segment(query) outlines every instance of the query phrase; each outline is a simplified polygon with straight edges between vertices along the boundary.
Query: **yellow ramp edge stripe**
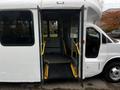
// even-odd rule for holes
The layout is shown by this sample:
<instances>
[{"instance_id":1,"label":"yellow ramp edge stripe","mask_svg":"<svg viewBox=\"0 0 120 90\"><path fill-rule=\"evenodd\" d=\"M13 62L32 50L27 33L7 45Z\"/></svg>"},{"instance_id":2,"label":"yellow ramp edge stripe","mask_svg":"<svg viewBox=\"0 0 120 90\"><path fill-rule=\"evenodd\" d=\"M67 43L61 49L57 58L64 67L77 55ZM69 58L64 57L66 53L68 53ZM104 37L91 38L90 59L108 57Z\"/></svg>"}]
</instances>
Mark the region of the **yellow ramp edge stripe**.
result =
<instances>
[{"instance_id":1,"label":"yellow ramp edge stripe","mask_svg":"<svg viewBox=\"0 0 120 90\"><path fill-rule=\"evenodd\" d=\"M72 63L71 62L70 66L74 77L77 78L78 77L77 73L77 69L74 67Z\"/></svg>"},{"instance_id":2,"label":"yellow ramp edge stripe","mask_svg":"<svg viewBox=\"0 0 120 90\"><path fill-rule=\"evenodd\" d=\"M49 74L48 70L49 68L48 64L45 64L44 71L44 79L47 80L48 78L48 72Z\"/></svg>"}]
</instances>

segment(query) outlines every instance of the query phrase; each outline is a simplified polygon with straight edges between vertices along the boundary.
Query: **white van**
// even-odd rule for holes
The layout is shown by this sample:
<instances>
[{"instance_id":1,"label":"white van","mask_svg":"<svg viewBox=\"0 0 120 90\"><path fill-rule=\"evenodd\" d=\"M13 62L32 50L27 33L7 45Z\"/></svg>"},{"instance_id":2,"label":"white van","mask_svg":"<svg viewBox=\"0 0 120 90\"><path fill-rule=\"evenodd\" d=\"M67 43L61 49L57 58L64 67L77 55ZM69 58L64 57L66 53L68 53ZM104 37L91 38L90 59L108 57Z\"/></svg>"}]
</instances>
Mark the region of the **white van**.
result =
<instances>
[{"instance_id":1,"label":"white van","mask_svg":"<svg viewBox=\"0 0 120 90\"><path fill-rule=\"evenodd\" d=\"M103 72L108 81L117 82L120 80L120 43L117 41L112 39L103 32L99 27L95 25L95 22L99 20L101 16L102 12L101 10L102 6L102 0L1 0L0 3L0 82L41 82L46 80L59 79L80 79L82 80L88 77L94 76Z\"/></svg>"}]
</instances>

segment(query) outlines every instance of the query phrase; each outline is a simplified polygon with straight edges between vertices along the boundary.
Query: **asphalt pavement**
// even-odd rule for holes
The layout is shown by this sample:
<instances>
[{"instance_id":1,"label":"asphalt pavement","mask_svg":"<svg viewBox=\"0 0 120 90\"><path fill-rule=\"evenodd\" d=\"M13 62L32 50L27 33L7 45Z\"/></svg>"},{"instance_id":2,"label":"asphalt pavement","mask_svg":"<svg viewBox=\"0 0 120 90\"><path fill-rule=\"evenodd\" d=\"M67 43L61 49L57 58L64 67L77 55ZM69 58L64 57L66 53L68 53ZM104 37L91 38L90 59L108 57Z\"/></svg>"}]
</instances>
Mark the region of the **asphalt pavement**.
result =
<instances>
[{"instance_id":1,"label":"asphalt pavement","mask_svg":"<svg viewBox=\"0 0 120 90\"><path fill-rule=\"evenodd\" d=\"M84 80L83 82L83 86L82 88L81 83L80 81L72 80L54 80L47 82L43 83L45 84L37 83L28 83L30 84L26 83L22 84L18 83L20 84L12 83L0 83L0 90L120 90L120 83L111 83L104 80L105 79L100 76L96 76L96 77L89 78Z\"/></svg>"}]
</instances>

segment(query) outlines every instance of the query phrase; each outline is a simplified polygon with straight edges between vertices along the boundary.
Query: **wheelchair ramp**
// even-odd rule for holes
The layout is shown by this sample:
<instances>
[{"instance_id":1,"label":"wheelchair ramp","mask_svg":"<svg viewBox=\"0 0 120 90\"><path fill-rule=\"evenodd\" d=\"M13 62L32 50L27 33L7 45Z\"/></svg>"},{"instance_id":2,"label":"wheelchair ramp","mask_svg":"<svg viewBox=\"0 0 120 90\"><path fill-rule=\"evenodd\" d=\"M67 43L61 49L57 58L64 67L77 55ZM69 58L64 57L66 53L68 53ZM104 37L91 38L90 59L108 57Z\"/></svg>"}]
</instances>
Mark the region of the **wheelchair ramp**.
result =
<instances>
[{"instance_id":1,"label":"wheelchair ramp","mask_svg":"<svg viewBox=\"0 0 120 90\"><path fill-rule=\"evenodd\" d=\"M49 55L48 56L47 55L45 59L44 63L45 61L44 70L44 79L71 79L75 77L75 71L73 67L71 67L71 59L65 56L57 55Z\"/></svg>"},{"instance_id":2,"label":"wheelchair ramp","mask_svg":"<svg viewBox=\"0 0 120 90\"><path fill-rule=\"evenodd\" d=\"M61 64L50 64L49 67L49 73L48 78L51 79L68 79L66 78L70 79L68 78L73 78L73 77L69 63L67 64L68 63L64 64L63 63Z\"/></svg>"}]
</instances>

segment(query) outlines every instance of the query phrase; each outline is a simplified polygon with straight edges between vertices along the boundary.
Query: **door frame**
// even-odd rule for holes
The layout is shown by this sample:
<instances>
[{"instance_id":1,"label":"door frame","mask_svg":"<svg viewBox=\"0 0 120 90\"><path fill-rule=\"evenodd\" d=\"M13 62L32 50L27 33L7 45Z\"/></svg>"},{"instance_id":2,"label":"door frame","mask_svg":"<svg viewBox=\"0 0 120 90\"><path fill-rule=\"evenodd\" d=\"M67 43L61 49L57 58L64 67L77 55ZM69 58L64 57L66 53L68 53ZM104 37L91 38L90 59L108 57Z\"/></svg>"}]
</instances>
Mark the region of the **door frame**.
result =
<instances>
[{"instance_id":1,"label":"door frame","mask_svg":"<svg viewBox=\"0 0 120 90\"><path fill-rule=\"evenodd\" d=\"M83 82L83 65L84 61L83 63L84 53L83 55L84 51L84 9L85 11L84 4L80 9L79 24L79 33L78 31L79 35L78 33L79 38L78 36L79 40L79 45L80 49L79 49L81 53L79 56L78 65L78 78L81 82L82 84ZM41 11L39 7L40 6L37 6L38 14L38 27L39 41L39 54L40 58L39 56L40 60L40 72L41 82L44 82L44 78L43 74L44 76L43 71L43 56L41 55L42 47L41 49L42 45L41 41L42 43L42 39L41 24Z\"/></svg>"},{"instance_id":2,"label":"door frame","mask_svg":"<svg viewBox=\"0 0 120 90\"><path fill-rule=\"evenodd\" d=\"M80 24L79 29L79 38L80 42L79 40L80 52L81 52L79 56L79 79L81 82L82 87L83 85L83 69L84 65L83 67L84 63L83 65L84 61L83 62L84 58L84 12L85 8L84 5L83 5L80 10L81 10L80 13L79 26Z\"/></svg>"},{"instance_id":3,"label":"door frame","mask_svg":"<svg viewBox=\"0 0 120 90\"><path fill-rule=\"evenodd\" d=\"M40 66L40 71L41 83L44 83L44 77L43 74L44 76L43 72L44 74L43 69L43 62L42 49L42 37L41 24L41 12L39 6L37 6L38 16L38 29L39 43L39 52Z\"/></svg>"}]
</instances>

